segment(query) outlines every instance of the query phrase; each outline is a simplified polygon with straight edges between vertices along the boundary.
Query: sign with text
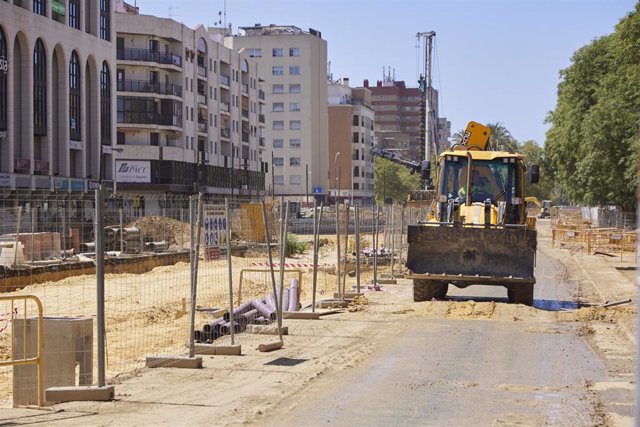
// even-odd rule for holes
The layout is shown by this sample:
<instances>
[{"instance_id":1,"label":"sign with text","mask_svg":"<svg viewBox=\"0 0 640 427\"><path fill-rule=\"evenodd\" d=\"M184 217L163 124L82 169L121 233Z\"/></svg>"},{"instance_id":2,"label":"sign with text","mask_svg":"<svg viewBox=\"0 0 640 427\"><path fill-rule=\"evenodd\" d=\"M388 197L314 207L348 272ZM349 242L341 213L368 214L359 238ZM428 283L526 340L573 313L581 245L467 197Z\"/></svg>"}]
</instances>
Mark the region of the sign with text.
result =
<instances>
[{"instance_id":1,"label":"sign with text","mask_svg":"<svg viewBox=\"0 0 640 427\"><path fill-rule=\"evenodd\" d=\"M11 185L11 178L10 174L6 173L0 173L0 187L10 187Z\"/></svg>"},{"instance_id":2,"label":"sign with text","mask_svg":"<svg viewBox=\"0 0 640 427\"><path fill-rule=\"evenodd\" d=\"M225 207L222 205L204 204L203 209L205 257L206 261L211 261L221 259L221 255L226 254L227 228L228 224L225 214Z\"/></svg>"},{"instance_id":3,"label":"sign with text","mask_svg":"<svg viewBox=\"0 0 640 427\"><path fill-rule=\"evenodd\" d=\"M116 182L137 183L151 183L151 165L150 161L124 160L116 160Z\"/></svg>"}]
</instances>

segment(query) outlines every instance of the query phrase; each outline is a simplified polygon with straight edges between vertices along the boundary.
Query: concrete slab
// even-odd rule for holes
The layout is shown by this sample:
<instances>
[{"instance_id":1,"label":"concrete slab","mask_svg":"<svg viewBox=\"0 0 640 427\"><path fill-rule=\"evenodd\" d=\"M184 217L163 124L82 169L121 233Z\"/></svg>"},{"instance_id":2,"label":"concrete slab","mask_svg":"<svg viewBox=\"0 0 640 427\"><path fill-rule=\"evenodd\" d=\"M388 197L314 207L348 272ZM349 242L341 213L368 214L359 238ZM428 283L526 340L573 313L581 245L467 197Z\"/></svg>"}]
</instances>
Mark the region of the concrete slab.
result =
<instances>
[{"instance_id":1,"label":"concrete slab","mask_svg":"<svg viewBox=\"0 0 640 427\"><path fill-rule=\"evenodd\" d=\"M313 320L318 320L320 317L319 313L307 312L284 312L283 314L283 318L286 319L292 319Z\"/></svg>"},{"instance_id":2,"label":"concrete slab","mask_svg":"<svg viewBox=\"0 0 640 427\"><path fill-rule=\"evenodd\" d=\"M378 283L381 284L397 284L397 280L395 279L384 279L380 278L382 279L378 279Z\"/></svg>"},{"instance_id":3,"label":"concrete slab","mask_svg":"<svg viewBox=\"0 0 640 427\"><path fill-rule=\"evenodd\" d=\"M114 386L105 386L101 387L95 386L80 386L76 387L52 387L45 389L45 402L48 404L77 401L105 401L112 400L115 395L115 390Z\"/></svg>"},{"instance_id":4,"label":"concrete slab","mask_svg":"<svg viewBox=\"0 0 640 427\"><path fill-rule=\"evenodd\" d=\"M275 342L264 344L260 344L257 349L261 352L269 352L274 350L281 349L283 346L283 342L279 341L276 342Z\"/></svg>"},{"instance_id":5,"label":"concrete slab","mask_svg":"<svg viewBox=\"0 0 640 427\"><path fill-rule=\"evenodd\" d=\"M345 292L342 296L346 299L352 299L358 296L362 295L362 293L352 292ZM334 298L339 298L339 294L338 293L334 293Z\"/></svg>"},{"instance_id":6,"label":"concrete slab","mask_svg":"<svg viewBox=\"0 0 640 427\"><path fill-rule=\"evenodd\" d=\"M156 368L160 367L167 368L175 368L198 369L202 368L202 357L197 357L191 358L184 356L152 356L146 358L146 366L150 368Z\"/></svg>"},{"instance_id":7,"label":"concrete slab","mask_svg":"<svg viewBox=\"0 0 640 427\"><path fill-rule=\"evenodd\" d=\"M278 329L277 325L248 325L246 331L247 333L254 334L278 335ZM283 325L282 330L282 335L288 335L288 327Z\"/></svg>"},{"instance_id":8,"label":"concrete slab","mask_svg":"<svg viewBox=\"0 0 640 427\"><path fill-rule=\"evenodd\" d=\"M241 355L241 345L232 345L224 346L208 344L195 344L194 348L195 350L195 354L208 355Z\"/></svg>"}]
</instances>

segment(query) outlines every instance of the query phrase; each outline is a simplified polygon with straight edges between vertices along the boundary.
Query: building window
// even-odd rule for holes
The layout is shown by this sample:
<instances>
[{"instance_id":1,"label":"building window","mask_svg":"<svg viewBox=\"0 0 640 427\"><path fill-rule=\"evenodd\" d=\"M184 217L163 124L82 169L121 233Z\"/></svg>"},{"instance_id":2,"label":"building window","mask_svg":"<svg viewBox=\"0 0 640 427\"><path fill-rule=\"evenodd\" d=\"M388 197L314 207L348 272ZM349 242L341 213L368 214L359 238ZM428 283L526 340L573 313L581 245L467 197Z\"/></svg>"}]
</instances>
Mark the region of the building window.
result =
<instances>
[{"instance_id":1,"label":"building window","mask_svg":"<svg viewBox=\"0 0 640 427\"><path fill-rule=\"evenodd\" d=\"M290 184L295 185L299 185L302 183L301 176L302 175L290 175Z\"/></svg>"},{"instance_id":2,"label":"building window","mask_svg":"<svg viewBox=\"0 0 640 427\"><path fill-rule=\"evenodd\" d=\"M282 139L274 139L273 142L273 148L283 148L284 146L284 140Z\"/></svg>"},{"instance_id":3,"label":"building window","mask_svg":"<svg viewBox=\"0 0 640 427\"><path fill-rule=\"evenodd\" d=\"M33 0L33 12L40 15L45 16L46 16L46 0Z\"/></svg>"},{"instance_id":4,"label":"building window","mask_svg":"<svg viewBox=\"0 0 640 427\"><path fill-rule=\"evenodd\" d=\"M100 0L100 37L104 40L110 41L110 13L109 0Z\"/></svg>"},{"instance_id":5,"label":"building window","mask_svg":"<svg viewBox=\"0 0 640 427\"><path fill-rule=\"evenodd\" d=\"M284 74L284 70L282 66L273 66L272 69L272 75L282 75Z\"/></svg>"},{"instance_id":6,"label":"building window","mask_svg":"<svg viewBox=\"0 0 640 427\"><path fill-rule=\"evenodd\" d=\"M274 121L273 124L273 130L283 130L284 128L284 121Z\"/></svg>"},{"instance_id":7,"label":"building window","mask_svg":"<svg viewBox=\"0 0 640 427\"><path fill-rule=\"evenodd\" d=\"M7 116L8 112L7 108L8 102L8 86L7 88L8 77L7 46L6 37L1 27L0 29L0 130L7 130L8 120Z\"/></svg>"},{"instance_id":8,"label":"building window","mask_svg":"<svg viewBox=\"0 0 640 427\"><path fill-rule=\"evenodd\" d=\"M284 103L280 102L276 103L273 103L272 111L275 112L283 112L284 110Z\"/></svg>"},{"instance_id":9,"label":"building window","mask_svg":"<svg viewBox=\"0 0 640 427\"><path fill-rule=\"evenodd\" d=\"M80 11L79 0L69 0L68 12L69 18L68 25L73 28L78 29L80 28Z\"/></svg>"},{"instance_id":10,"label":"building window","mask_svg":"<svg viewBox=\"0 0 640 427\"><path fill-rule=\"evenodd\" d=\"M290 160L290 166L299 166L301 162L300 161L300 157L291 157Z\"/></svg>"},{"instance_id":11,"label":"building window","mask_svg":"<svg viewBox=\"0 0 640 427\"><path fill-rule=\"evenodd\" d=\"M291 102L293 103L289 103L289 111L294 112L299 112L300 110L300 103L296 102Z\"/></svg>"},{"instance_id":12,"label":"building window","mask_svg":"<svg viewBox=\"0 0 640 427\"><path fill-rule=\"evenodd\" d=\"M111 145L111 85L109 68L106 62L103 62L100 74L100 85L101 127L100 126L101 134L101 144L106 145Z\"/></svg>"},{"instance_id":13,"label":"building window","mask_svg":"<svg viewBox=\"0 0 640 427\"><path fill-rule=\"evenodd\" d=\"M359 126L359 116L357 115L353 115L352 121L352 125L355 126Z\"/></svg>"},{"instance_id":14,"label":"building window","mask_svg":"<svg viewBox=\"0 0 640 427\"><path fill-rule=\"evenodd\" d=\"M301 121L299 120L291 120L289 129L292 130L300 130L301 128Z\"/></svg>"},{"instance_id":15,"label":"building window","mask_svg":"<svg viewBox=\"0 0 640 427\"><path fill-rule=\"evenodd\" d=\"M81 95L80 72L80 63L78 57L77 52L73 50L69 66L69 118L70 122L69 125L70 139L76 141L81 140Z\"/></svg>"},{"instance_id":16,"label":"building window","mask_svg":"<svg viewBox=\"0 0 640 427\"><path fill-rule=\"evenodd\" d=\"M299 57L300 55L300 48L289 48L289 56L294 57Z\"/></svg>"},{"instance_id":17,"label":"building window","mask_svg":"<svg viewBox=\"0 0 640 427\"><path fill-rule=\"evenodd\" d=\"M289 92L292 93L300 93L301 91L301 85L299 84L290 84L289 87Z\"/></svg>"},{"instance_id":18,"label":"building window","mask_svg":"<svg viewBox=\"0 0 640 427\"><path fill-rule=\"evenodd\" d=\"M289 144L290 148L300 148L301 146L301 140L297 138L295 138L289 140Z\"/></svg>"},{"instance_id":19,"label":"building window","mask_svg":"<svg viewBox=\"0 0 640 427\"><path fill-rule=\"evenodd\" d=\"M283 166L284 164L284 158L282 157L274 157L273 160L274 166Z\"/></svg>"},{"instance_id":20,"label":"building window","mask_svg":"<svg viewBox=\"0 0 640 427\"><path fill-rule=\"evenodd\" d=\"M126 145L126 134L123 132L117 132L117 145Z\"/></svg>"},{"instance_id":21,"label":"building window","mask_svg":"<svg viewBox=\"0 0 640 427\"><path fill-rule=\"evenodd\" d=\"M248 55L250 57L258 58L262 57L262 49L256 48L258 49L247 49Z\"/></svg>"},{"instance_id":22,"label":"building window","mask_svg":"<svg viewBox=\"0 0 640 427\"><path fill-rule=\"evenodd\" d=\"M282 175L274 175L274 184L277 185L284 185L284 176Z\"/></svg>"},{"instance_id":23,"label":"building window","mask_svg":"<svg viewBox=\"0 0 640 427\"><path fill-rule=\"evenodd\" d=\"M47 134L47 112L46 108L47 102L46 58L44 46L41 39L38 39L35 44L33 63L33 97L34 135L42 136Z\"/></svg>"},{"instance_id":24,"label":"building window","mask_svg":"<svg viewBox=\"0 0 640 427\"><path fill-rule=\"evenodd\" d=\"M289 66L289 74L292 75L299 75L300 73L300 67L298 66Z\"/></svg>"},{"instance_id":25,"label":"building window","mask_svg":"<svg viewBox=\"0 0 640 427\"><path fill-rule=\"evenodd\" d=\"M272 85L272 93L276 94L280 94L284 93L284 85L280 84L276 84Z\"/></svg>"},{"instance_id":26,"label":"building window","mask_svg":"<svg viewBox=\"0 0 640 427\"><path fill-rule=\"evenodd\" d=\"M272 51L272 56L275 57L282 57L284 53L283 52L283 48L273 48Z\"/></svg>"},{"instance_id":27,"label":"building window","mask_svg":"<svg viewBox=\"0 0 640 427\"><path fill-rule=\"evenodd\" d=\"M355 143L356 143L360 142L359 137L359 133L357 132L353 132L352 138L352 142Z\"/></svg>"}]
</instances>

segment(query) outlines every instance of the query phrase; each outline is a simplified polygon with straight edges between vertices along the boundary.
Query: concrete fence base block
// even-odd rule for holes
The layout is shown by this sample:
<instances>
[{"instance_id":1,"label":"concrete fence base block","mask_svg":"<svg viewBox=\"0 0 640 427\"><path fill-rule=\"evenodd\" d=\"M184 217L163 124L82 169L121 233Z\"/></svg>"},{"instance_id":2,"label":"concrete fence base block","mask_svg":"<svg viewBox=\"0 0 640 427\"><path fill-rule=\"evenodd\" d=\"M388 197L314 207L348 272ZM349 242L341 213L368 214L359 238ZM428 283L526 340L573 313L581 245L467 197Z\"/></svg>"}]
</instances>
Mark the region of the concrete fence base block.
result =
<instances>
[{"instance_id":1,"label":"concrete fence base block","mask_svg":"<svg viewBox=\"0 0 640 427\"><path fill-rule=\"evenodd\" d=\"M75 387L52 387L45 389L45 403L57 403L77 401L108 401L113 399L115 395L115 390L114 386L105 386L101 387L95 386L79 386Z\"/></svg>"},{"instance_id":2,"label":"concrete fence base block","mask_svg":"<svg viewBox=\"0 0 640 427\"><path fill-rule=\"evenodd\" d=\"M293 319L314 320L318 320L320 316L318 313L308 312L284 312L283 314L283 318L286 319Z\"/></svg>"},{"instance_id":3,"label":"concrete fence base block","mask_svg":"<svg viewBox=\"0 0 640 427\"><path fill-rule=\"evenodd\" d=\"M390 279L378 279L378 283L381 284L397 284L397 280L396 279L392 279L388 278Z\"/></svg>"},{"instance_id":4,"label":"concrete fence base block","mask_svg":"<svg viewBox=\"0 0 640 427\"><path fill-rule=\"evenodd\" d=\"M346 301L321 301L316 304L317 309L318 308L346 308L350 302Z\"/></svg>"},{"instance_id":5,"label":"concrete fence base block","mask_svg":"<svg viewBox=\"0 0 640 427\"><path fill-rule=\"evenodd\" d=\"M261 352L269 352L274 350L281 349L283 346L283 342L279 341L276 342L275 342L264 344L260 344L257 349Z\"/></svg>"},{"instance_id":6,"label":"concrete fence base block","mask_svg":"<svg viewBox=\"0 0 640 427\"><path fill-rule=\"evenodd\" d=\"M146 358L146 366L150 368L156 368L160 367L165 368L176 368L199 369L203 366L201 357L194 357L194 358L175 356L152 356Z\"/></svg>"},{"instance_id":7,"label":"concrete fence base block","mask_svg":"<svg viewBox=\"0 0 640 427\"><path fill-rule=\"evenodd\" d=\"M195 354L208 355L241 355L241 345L231 345L225 346L206 344L195 344L194 346Z\"/></svg>"},{"instance_id":8,"label":"concrete fence base block","mask_svg":"<svg viewBox=\"0 0 640 427\"><path fill-rule=\"evenodd\" d=\"M277 325L247 325L246 332L252 334L278 335L278 329ZM283 325L282 330L282 335L288 335L288 327Z\"/></svg>"},{"instance_id":9,"label":"concrete fence base block","mask_svg":"<svg viewBox=\"0 0 640 427\"><path fill-rule=\"evenodd\" d=\"M344 298L348 299L352 299L363 295L362 293L352 292L345 292L344 294Z\"/></svg>"}]
</instances>

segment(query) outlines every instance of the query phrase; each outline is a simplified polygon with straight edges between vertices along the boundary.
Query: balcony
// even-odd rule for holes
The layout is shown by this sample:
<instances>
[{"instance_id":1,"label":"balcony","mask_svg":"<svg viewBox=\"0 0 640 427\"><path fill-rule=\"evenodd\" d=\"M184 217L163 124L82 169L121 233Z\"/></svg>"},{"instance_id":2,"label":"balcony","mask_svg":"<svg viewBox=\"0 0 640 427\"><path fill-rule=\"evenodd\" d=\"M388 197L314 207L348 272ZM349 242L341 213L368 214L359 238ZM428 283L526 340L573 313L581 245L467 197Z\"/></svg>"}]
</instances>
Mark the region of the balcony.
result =
<instances>
[{"instance_id":1,"label":"balcony","mask_svg":"<svg viewBox=\"0 0 640 427\"><path fill-rule=\"evenodd\" d=\"M170 95L180 97L182 96L182 87L171 83L162 83L139 80L126 80L117 82L117 91L124 92L151 93L163 95Z\"/></svg>"},{"instance_id":2,"label":"balcony","mask_svg":"<svg viewBox=\"0 0 640 427\"><path fill-rule=\"evenodd\" d=\"M198 96L198 100L199 104L207 105L207 96L199 93Z\"/></svg>"},{"instance_id":3,"label":"balcony","mask_svg":"<svg viewBox=\"0 0 640 427\"><path fill-rule=\"evenodd\" d=\"M182 67L182 57L171 53L163 53L146 49L130 48L122 49L117 50L117 60L153 62L164 64L174 65L178 67Z\"/></svg>"},{"instance_id":4,"label":"balcony","mask_svg":"<svg viewBox=\"0 0 640 427\"><path fill-rule=\"evenodd\" d=\"M117 122L125 124L152 124L164 126L169 126L182 127L182 117L178 115L161 114L152 112L143 112L129 111L125 112L119 111L117 114Z\"/></svg>"},{"instance_id":5,"label":"balcony","mask_svg":"<svg viewBox=\"0 0 640 427\"><path fill-rule=\"evenodd\" d=\"M220 104L220 109L224 112L230 113L230 104L226 102L221 101Z\"/></svg>"},{"instance_id":6,"label":"balcony","mask_svg":"<svg viewBox=\"0 0 640 427\"><path fill-rule=\"evenodd\" d=\"M207 71L205 66L199 64L198 66L197 64L197 72L198 76L205 77L205 79L207 75Z\"/></svg>"},{"instance_id":7,"label":"balcony","mask_svg":"<svg viewBox=\"0 0 640 427\"><path fill-rule=\"evenodd\" d=\"M243 82L241 86L242 88L242 93L247 94L248 94L249 90L248 84L244 83Z\"/></svg>"},{"instance_id":8,"label":"balcony","mask_svg":"<svg viewBox=\"0 0 640 427\"><path fill-rule=\"evenodd\" d=\"M249 135L250 137L249 133L243 132L242 133L242 142L249 143Z\"/></svg>"},{"instance_id":9,"label":"balcony","mask_svg":"<svg viewBox=\"0 0 640 427\"><path fill-rule=\"evenodd\" d=\"M219 82L224 85L229 86L230 86L230 77L222 74L220 74L219 77Z\"/></svg>"},{"instance_id":10,"label":"balcony","mask_svg":"<svg viewBox=\"0 0 640 427\"><path fill-rule=\"evenodd\" d=\"M259 146L264 147L265 147L265 137L261 136L260 138L259 136Z\"/></svg>"},{"instance_id":11,"label":"balcony","mask_svg":"<svg viewBox=\"0 0 640 427\"><path fill-rule=\"evenodd\" d=\"M207 133L207 123L205 122L198 121L198 132L205 133Z\"/></svg>"},{"instance_id":12,"label":"balcony","mask_svg":"<svg viewBox=\"0 0 640 427\"><path fill-rule=\"evenodd\" d=\"M258 97L259 99L264 101L265 99L265 92L263 90L259 90L258 93Z\"/></svg>"},{"instance_id":13,"label":"balcony","mask_svg":"<svg viewBox=\"0 0 640 427\"><path fill-rule=\"evenodd\" d=\"M263 123L264 125L265 121L265 116L264 114L260 114L259 113L258 118L259 123Z\"/></svg>"},{"instance_id":14,"label":"balcony","mask_svg":"<svg viewBox=\"0 0 640 427\"><path fill-rule=\"evenodd\" d=\"M249 117L249 110L247 109L242 109L242 112L241 113L243 118L244 118L248 119Z\"/></svg>"},{"instance_id":15,"label":"balcony","mask_svg":"<svg viewBox=\"0 0 640 427\"><path fill-rule=\"evenodd\" d=\"M230 128L221 128L220 131L221 137L226 138L230 138Z\"/></svg>"}]
</instances>

